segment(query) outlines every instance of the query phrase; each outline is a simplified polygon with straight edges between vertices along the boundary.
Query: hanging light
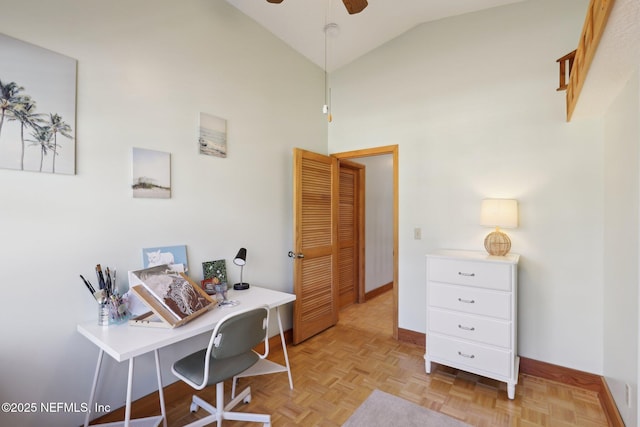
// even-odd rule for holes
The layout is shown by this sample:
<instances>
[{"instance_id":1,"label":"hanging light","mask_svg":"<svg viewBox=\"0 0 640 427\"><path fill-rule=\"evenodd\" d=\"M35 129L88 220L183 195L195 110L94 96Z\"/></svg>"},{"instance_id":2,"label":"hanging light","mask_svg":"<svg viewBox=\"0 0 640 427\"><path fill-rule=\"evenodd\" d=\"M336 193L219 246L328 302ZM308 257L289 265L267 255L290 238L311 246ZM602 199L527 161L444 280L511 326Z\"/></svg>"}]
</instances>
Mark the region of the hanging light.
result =
<instances>
[{"instance_id":1,"label":"hanging light","mask_svg":"<svg viewBox=\"0 0 640 427\"><path fill-rule=\"evenodd\" d=\"M339 28L338 24L334 23L327 23L324 27L324 40L325 44L324 49L324 80L325 102L323 106L323 114L326 114L328 122L332 122L331 103L331 89L328 84L327 60L328 56L328 38L337 36L339 33Z\"/></svg>"}]
</instances>

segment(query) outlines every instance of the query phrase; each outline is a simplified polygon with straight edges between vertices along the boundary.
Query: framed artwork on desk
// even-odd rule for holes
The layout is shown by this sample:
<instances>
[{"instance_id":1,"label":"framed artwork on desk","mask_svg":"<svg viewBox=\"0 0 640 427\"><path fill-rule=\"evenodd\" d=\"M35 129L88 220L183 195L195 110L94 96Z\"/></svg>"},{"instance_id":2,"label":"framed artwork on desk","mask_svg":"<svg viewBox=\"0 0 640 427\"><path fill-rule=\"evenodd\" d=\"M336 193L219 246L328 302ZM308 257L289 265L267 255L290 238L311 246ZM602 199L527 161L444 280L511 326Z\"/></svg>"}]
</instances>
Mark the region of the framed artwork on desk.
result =
<instances>
[{"instance_id":1,"label":"framed artwork on desk","mask_svg":"<svg viewBox=\"0 0 640 427\"><path fill-rule=\"evenodd\" d=\"M215 293L214 288L215 284L223 284L227 283L226 264L225 260L218 260L214 261L202 262L204 279L202 282L202 286L204 290L208 293Z\"/></svg>"},{"instance_id":2,"label":"framed artwork on desk","mask_svg":"<svg viewBox=\"0 0 640 427\"><path fill-rule=\"evenodd\" d=\"M142 249L143 265L146 268L162 265L167 265L175 271L178 272L188 272L186 245L178 245L176 246L151 247Z\"/></svg>"},{"instance_id":3,"label":"framed artwork on desk","mask_svg":"<svg viewBox=\"0 0 640 427\"><path fill-rule=\"evenodd\" d=\"M167 270L166 265L160 265L140 270L129 272L129 282L131 290L139 298L158 316L171 327L179 326L204 313L212 307L215 301L195 284L190 278L183 273L178 273Z\"/></svg>"}]
</instances>

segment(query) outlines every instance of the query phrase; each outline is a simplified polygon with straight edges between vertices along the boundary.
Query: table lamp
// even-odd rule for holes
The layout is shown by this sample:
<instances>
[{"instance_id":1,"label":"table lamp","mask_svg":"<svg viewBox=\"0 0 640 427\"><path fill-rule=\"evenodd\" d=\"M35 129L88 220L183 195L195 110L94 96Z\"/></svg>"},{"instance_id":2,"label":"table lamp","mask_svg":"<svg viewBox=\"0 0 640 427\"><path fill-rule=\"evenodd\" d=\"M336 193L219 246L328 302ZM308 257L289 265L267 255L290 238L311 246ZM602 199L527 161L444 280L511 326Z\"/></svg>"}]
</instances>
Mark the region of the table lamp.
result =
<instances>
[{"instance_id":1,"label":"table lamp","mask_svg":"<svg viewBox=\"0 0 640 427\"><path fill-rule=\"evenodd\" d=\"M247 252L245 248L240 248L236 256L233 261L233 263L241 267L241 273L240 282L234 284L234 290L244 290L249 288L249 283L243 282L243 269L246 262L246 252Z\"/></svg>"},{"instance_id":2,"label":"table lamp","mask_svg":"<svg viewBox=\"0 0 640 427\"><path fill-rule=\"evenodd\" d=\"M507 228L516 228L518 225L518 207L517 200L509 199L483 199L481 207L481 225L486 226L495 227L495 230L487 235L484 241L485 248L490 255L503 256L507 254L511 247L511 242L508 236L500 230L500 227Z\"/></svg>"}]
</instances>

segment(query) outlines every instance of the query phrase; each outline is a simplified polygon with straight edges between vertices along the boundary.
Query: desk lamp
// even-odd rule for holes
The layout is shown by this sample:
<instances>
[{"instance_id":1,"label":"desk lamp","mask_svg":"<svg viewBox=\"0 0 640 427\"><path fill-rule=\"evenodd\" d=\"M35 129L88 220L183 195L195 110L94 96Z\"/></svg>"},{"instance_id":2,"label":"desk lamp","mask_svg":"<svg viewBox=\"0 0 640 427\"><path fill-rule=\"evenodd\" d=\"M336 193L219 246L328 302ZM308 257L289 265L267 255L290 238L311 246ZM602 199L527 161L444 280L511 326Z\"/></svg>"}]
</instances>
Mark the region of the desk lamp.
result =
<instances>
[{"instance_id":1,"label":"desk lamp","mask_svg":"<svg viewBox=\"0 0 640 427\"><path fill-rule=\"evenodd\" d=\"M500 230L500 227L509 228L514 228L518 226L518 207L517 200L507 199L483 199L481 207L481 225L486 226L495 227L495 230L487 235L484 241L485 248L490 255L499 256L503 256L507 254L511 247L511 242L508 236Z\"/></svg>"},{"instance_id":2,"label":"desk lamp","mask_svg":"<svg viewBox=\"0 0 640 427\"><path fill-rule=\"evenodd\" d=\"M236 256L233 261L233 263L241 267L241 273L240 282L234 284L234 290L244 290L249 288L249 283L243 282L243 269L246 262L246 252L247 252L245 248L240 248Z\"/></svg>"}]
</instances>

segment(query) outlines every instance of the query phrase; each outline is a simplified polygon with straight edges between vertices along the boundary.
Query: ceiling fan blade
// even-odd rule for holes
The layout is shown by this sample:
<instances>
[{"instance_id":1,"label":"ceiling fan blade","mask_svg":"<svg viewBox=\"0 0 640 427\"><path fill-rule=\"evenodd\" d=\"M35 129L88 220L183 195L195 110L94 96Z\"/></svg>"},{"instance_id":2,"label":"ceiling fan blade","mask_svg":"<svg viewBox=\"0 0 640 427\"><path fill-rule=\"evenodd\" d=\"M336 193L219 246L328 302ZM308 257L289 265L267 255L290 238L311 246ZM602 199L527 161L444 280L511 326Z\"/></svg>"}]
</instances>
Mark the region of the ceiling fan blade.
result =
<instances>
[{"instance_id":1,"label":"ceiling fan blade","mask_svg":"<svg viewBox=\"0 0 640 427\"><path fill-rule=\"evenodd\" d=\"M266 1L270 3L274 3L278 4L282 2L284 0L268 0Z\"/></svg>"},{"instance_id":2,"label":"ceiling fan blade","mask_svg":"<svg viewBox=\"0 0 640 427\"><path fill-rule=\"evenodd\" d=\"M349 14L356 14L360 12L366 8L368 4L367 0L343 0L343 2Z\"/></svg>"}]
</instances>

